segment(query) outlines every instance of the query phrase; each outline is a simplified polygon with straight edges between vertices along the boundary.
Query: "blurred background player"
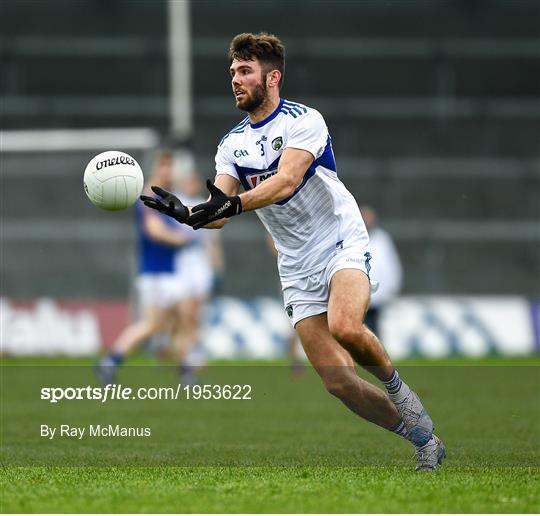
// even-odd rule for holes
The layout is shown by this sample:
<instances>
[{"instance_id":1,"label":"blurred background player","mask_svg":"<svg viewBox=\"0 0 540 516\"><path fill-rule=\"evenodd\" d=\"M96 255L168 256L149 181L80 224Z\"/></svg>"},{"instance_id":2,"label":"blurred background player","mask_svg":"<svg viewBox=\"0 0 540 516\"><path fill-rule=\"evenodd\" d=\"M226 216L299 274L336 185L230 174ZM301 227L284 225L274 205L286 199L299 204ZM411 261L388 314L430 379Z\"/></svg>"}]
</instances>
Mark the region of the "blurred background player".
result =
<instances>
[{"instance_id":1,"label":"blurred background player","mask_svg":"<svg viewBox=\"0 0 540 516\"><path fill-rule=\"evenodd\" d=\"M203 357L190 354L199 342L201 320L204 308L211 292L218 289L223 277L223 254L218 232L212 231L196 231L186 225L179 225L189 242L180 248L175 254L175 268L174 283L178 300L176 314L172 330L172 346L171 353L180 366L182 383L192 383L196 381L195 370L202 365ZM194 171L184 171L181 175L179 182L180 191L179 198L186 203L197 203L204 202L205 198L201 195L202 189L200 178Z\"/></svg>"},{"instance_id":2,"label":"blurred background player","mask_svg":"<svg viewBox=\"0 0 540 516\"><path fill-rule=\"evenodd\" d=\"M365 316L364 323L378 335L380 334L379 320L381 309L399 294L402 284L402 264L396 247L390 234L378 225L377 212L370 206L366 205L359 208L369 235L371 252L373 257L371 264L370 277L373 281L378 283L378 288L372 293L369 307Z\"/></svg>"},{"instance_id":3,"label":"blurred background player","mask_svg":"<svg viewBox=\"0 0 540 516\"><path fill-rule=\"evenodd\" d=\"M162 332L167 332L170 344L170 354L179 365L182 383L191 383L195 381L193 369L185 363L187 355L197 342L201 312L212 285L213 268L207 247L211 243L204 237L211 232L196 233L189 227L179 225L176 221L157 212L150 213L139 204L136 208L136 223L138 238L138 276L136 282L140 306L140 319L123 330L106 355L98 362L97 373L103 384L115 383L117 370L127 356L137 350L142 343ZM149 182L161 188L173 188L173 155L168 151L159 151ZM197 186L197 177L190 172L180 182L187 192L186 199L193 199ZM218 248L218 239L211 240L213 260L221 264L221 254ZM144 191L150 191L149 185Z\"/></svg>"}]
</instances>

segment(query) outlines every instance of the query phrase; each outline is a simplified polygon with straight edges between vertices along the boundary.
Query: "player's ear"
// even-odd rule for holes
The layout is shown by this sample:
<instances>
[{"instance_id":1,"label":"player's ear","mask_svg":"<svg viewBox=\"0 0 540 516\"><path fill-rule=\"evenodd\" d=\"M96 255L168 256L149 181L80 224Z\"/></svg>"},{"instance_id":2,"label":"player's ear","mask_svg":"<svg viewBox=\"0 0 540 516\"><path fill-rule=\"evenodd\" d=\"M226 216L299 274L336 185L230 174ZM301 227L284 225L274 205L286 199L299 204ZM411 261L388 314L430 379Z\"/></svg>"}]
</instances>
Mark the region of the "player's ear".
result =
<instances>
[{"instance_id":1,"label":"player's ear","mask_svg":"<svg viewBox=\"0 0 540 516\"><path fill-rule=\"evenodd\" d=\"M273 70L268 73L266 77L267 85L269 87L273 87L278 85L280 81L281 77L281 72L278 70Z\"/></svg>"}]
</instances>

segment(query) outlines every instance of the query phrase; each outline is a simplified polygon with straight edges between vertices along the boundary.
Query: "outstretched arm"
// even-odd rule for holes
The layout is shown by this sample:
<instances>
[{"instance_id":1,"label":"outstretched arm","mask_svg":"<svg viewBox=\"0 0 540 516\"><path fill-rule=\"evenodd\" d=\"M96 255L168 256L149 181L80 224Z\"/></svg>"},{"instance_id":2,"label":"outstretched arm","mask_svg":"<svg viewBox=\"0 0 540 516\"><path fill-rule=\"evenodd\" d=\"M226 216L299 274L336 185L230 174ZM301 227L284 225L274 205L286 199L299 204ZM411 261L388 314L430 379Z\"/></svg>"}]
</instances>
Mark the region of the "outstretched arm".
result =
<instances>
[{"instance_id":1,"label":"outstretched arm","mask_svg":"<svg viewBox=\"0 0 540 516\"><path fill-rule=\"evenodd\" d=\"M314 160L313 155L308 151L292 148L288 148L283 152L277 173L260 184L255 188L239 195L228 195L218 187L217 181L213 185L211 181L207 181L207 187L211 195L208 201L193 207L187 223L197 229L204 227L222 227L221 221L244 211L250 211L267 206L293 195L296 189L301 182L304 175ZM219 226L214 225L215 221L221 223ZM233 179L237 184L237 180Z\"/></svg>"},{"instance_id":2,"label":"outstretched arm","mask_svg":"<svg viewBox=\"0 0 540 516\"><path fill-rule=\"evenodd\" d=\"M247 191L239 195L242 206L242 211L252 211L275 203L293 195L307 170L314 160L313 155L309 152L304 150L292 148L286 148L281 156L277 174L265 180L252 190Z\"/></svg>"},{"instance_id":3,"label":"outstretched arm","mask_svg":"<svg viewBox=\"0 0 540 516\"><path fill-rule=\"evenodd\" d=\"M237 179L227 174L219 174L219 171L213 184L228 196L236 196L239 190L240 184ZM229 222L229 218L221 218L205 225L204 228L209 229L219 229Z\"/></svg>"},{"instance_id":4,"label":"outstretched arm","mask_svg":"<svg viewBox=\"0 0 540 516\"><path fill-rule=\"evenodd\" d=\"M173 194L157 186L151 186L153 193L158 197L152 197L145 195L141 195L140 198L146 206L163 213L173 218L179 222L188 224L194 226L194 221L187 221L191 214L191 208L182 204L182 202ZM218 173L215 182L216 186L222 194L237 195L240 186L239 181L230 175ZM228 218L220 218L209 223L199 225L195 228L204 227L210 229L218 229L224 226L228 222Z\"/></svg>"}]
</instances>

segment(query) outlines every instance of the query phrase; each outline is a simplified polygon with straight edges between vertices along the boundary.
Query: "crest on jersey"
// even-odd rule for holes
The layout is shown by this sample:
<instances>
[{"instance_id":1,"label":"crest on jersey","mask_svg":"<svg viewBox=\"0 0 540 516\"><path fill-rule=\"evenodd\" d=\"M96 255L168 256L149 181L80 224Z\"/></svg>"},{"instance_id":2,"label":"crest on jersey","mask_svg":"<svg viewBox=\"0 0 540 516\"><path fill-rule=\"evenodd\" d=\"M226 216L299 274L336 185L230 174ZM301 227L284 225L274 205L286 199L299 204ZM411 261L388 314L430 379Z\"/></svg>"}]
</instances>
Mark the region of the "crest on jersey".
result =
<instances>
[{"instance_id":1,"label":"crest on jersey","mask_svg":"<svg viewBox=\"0 0 540 516\"><path fill-rule=\"evenodd\" d=\"M273 139L271 145L273 150L277 151L280 150L283 145L283 138L280 136Z\"/></svg>"}]
</instances>

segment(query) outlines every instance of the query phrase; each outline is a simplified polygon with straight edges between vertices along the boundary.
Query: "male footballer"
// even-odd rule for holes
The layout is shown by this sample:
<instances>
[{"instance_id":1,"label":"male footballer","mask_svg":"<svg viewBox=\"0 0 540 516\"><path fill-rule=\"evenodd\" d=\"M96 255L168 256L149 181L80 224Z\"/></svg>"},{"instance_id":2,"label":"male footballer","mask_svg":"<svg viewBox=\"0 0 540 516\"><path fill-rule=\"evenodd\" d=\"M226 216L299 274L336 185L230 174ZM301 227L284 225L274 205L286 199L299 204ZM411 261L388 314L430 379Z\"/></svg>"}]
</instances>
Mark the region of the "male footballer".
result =
<instances>
[{"instance_id":1,"label":"male footballer","mask_svg":"<svg viewBox=\"0 0 540 516\"><path fill-rule=\"evenodd\" d=\"M280 89L284 78L285 50L280 40L273 35L244 33L233 37L229 51L231 85L237 108L247 113L247 117L223 137L217 148L215 182L208 181L209 200L189 209L174 196L159 188L152 188L157 198L142 196L145 204L195 228L221 228L234 216L254 209L278 248L278 266L287 314L299 336L308 358L320 376L327 390L358 415L409 440L416 448L416 470L435 470L446 454L441 440L433 434L433 423L417 396L399 376L379 340L362 322L370 301L370 255L368 234L355 199L339 179L328 129L321 114L312 108L280 98ZM354 361L368 370L383 383L388 394L357 376Z\"/></svg>"}]
</instances>

